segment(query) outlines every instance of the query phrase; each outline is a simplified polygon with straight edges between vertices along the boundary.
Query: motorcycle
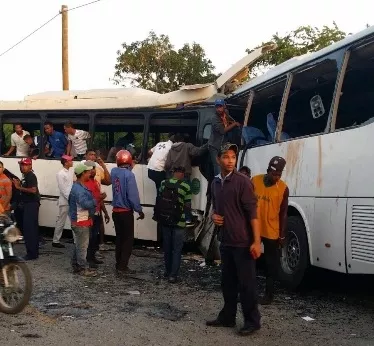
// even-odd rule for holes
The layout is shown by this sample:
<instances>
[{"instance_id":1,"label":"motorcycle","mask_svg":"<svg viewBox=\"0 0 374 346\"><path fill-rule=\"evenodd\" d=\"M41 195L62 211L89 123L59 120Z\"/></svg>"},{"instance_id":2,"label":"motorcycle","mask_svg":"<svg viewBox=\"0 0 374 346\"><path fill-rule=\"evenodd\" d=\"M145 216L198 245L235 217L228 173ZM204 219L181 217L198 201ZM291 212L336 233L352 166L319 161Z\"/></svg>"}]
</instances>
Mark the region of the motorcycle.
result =
<instances>
[{"instance_id":1,"label":"motorcycle","mask_svg":"<svg viewBox=\"0 0 374 346\"><path fill-rule=\"evenodd\" d=\"M0 214L0 219L0 312L11 314L15 314L20 312L28 305L32 291L32 278L30 270L24 260L14 255L12 244L23 238L20 231L16 226L16 224L11 218L4 214Z\"/></svg>"}]
</instances>

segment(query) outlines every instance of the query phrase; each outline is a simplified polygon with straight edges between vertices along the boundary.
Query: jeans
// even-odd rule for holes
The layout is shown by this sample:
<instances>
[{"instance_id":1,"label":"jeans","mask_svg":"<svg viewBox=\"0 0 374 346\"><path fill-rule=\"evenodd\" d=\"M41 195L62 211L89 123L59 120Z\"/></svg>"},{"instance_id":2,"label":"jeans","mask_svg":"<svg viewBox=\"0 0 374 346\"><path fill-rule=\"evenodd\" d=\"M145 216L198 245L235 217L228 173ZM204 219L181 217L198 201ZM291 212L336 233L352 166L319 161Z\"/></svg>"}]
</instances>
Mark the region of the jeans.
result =
<instances>
[{"instance_id":1,"label":"jeans","mask_svg":"<svg viewBox=\"0 0 374 346\"><path fill-rule=\"evenodd\" d=\"M221 171L219 166L217 162L218 150L215 148L211 146L209 146L209 151L211 160L213 167L214 172L214 176L217 176L220 172Z\"/></svg>"},{"instance_id":2,"label":"jeans","mask_svg":"<svg viewBox=\"0 0 374 346\"><path fill-rule=\"evenodd\" d=\"M91 261L95 259L95 254L99 247L99 237L101 222L101 216L96 214L93 218L93 225L90 229L89 238L89 243L87 251L87 261Z\"/></svg>"},{"instance_id":3,"label":"jeans","mask_svg":"<svg viewBox=\"0 0 374 346\"><path fill-rule=\"evenodd\" d=\"M182 252L183 247L185 238L185 233L184 229L176 226L166 226L162 225L163 239L163 246L165 267L165 271L167 275L173 277L177 277L179 272L181 262Z\"/></svg>"},{"instance_id":4,"label":"jeans","mask_svg":"<svg viewBox=\"0 0 374 346\"><path fill-rule=\"evenodd\" d=\"M39 202L27 202L29 203L24 203L23 208L23 234L27 252L27 257L30 259L34 259L38 258L39 254L39 227L38 222L39 206L40 206Z\"/></svg>"},{"instance_id":5,"label":"jeans","mask_svg":"<svg viewBox=\"0 0 374 346\"><path fill-rule=\"evenodd\" d=\"M236 319L238 290L240 294L240 300L245 323L252 325L259 328L260 326L260 314L258 309L257 294L256 271L255 261L250 254L248 247L239 248L235 247L221 246L222 274L221 283L224 300L224 306L219 315L218 319L227 323L233 323Z\"/></svg>"},{"instance_id":6,"label":"jeans","mask_svg":"<svg viewBox=\"0 0 374 346\"><path fill-rule=\"evenodd\" d=\"M87 255L87 250L89 242L90 228L91 227L72 226L72 230L74 237L75 242L73 252L71 264L72 264L73 268L82 269L88 269L88 264L86 259Z\"/></svg>"},{"instance_id":7,"label":"jeans","mask_svg":"<svg viewBox=\"0 0 374 346\"><path fill-rule=\"evenodd\" d=\"M66 221L68 214L69 210L69 206L67 205L61 205L63 206L59 206L59 214L57 218L53 239L53 243L59 243L63 232Z\"/></svg>"},{"instance_id":8,"label":"jeans","mask_svg":"<svg viewBox=\"0 0 374 346\"><path fill-rule=\"evenodd\" d=\"M114 223L116 236L116 270L127 270L129 261L132 251L133 244L134 238L134 215L132 211L125 212L112 212L112 218Z\"/></svg>"}]
</instances>

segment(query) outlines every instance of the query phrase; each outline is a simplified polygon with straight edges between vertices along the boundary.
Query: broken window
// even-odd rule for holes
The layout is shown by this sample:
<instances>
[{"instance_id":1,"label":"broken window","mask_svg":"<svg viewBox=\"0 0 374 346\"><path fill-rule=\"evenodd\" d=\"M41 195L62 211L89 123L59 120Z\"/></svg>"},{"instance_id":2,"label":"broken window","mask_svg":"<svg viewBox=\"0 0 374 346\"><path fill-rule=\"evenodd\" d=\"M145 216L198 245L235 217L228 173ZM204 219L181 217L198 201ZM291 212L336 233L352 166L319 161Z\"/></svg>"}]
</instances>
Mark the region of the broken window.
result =
<instances>
[{"instance_id":1,"label":"broken window","mask_svg":"<svg viewBox=\"0 0 374 346\"><path fill-rule=\"evenodd\" d=\"M325 131L332 101L338 72L338 62L335 55L330 55L318 62L304 67L302 71L294 74L289 95L282 129L283 135L281 139L296 138L321 133Z\"/></svg>"},{"instance_id":2,"label":"broken window","mask_svg":"<svg viewBox=\"0 0 374 346\"><path fill-rule=\"evenodd\" d=\"M374 43L370 42L352 51L350 56L342 88L342 92L339 104L335 129L342 129L356 126L365 125L374 121Z\"/></svg>"}]
</instances>

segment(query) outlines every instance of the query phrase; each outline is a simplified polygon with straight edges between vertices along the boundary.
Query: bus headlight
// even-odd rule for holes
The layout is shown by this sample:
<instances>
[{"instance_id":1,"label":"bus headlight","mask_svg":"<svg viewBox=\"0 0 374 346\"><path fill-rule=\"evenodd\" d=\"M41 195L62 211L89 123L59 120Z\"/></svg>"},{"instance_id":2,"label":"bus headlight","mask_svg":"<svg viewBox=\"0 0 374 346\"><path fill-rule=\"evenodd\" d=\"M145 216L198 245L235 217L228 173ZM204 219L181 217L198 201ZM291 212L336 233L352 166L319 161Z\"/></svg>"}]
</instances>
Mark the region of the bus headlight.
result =
<instances>
[{"instance_id":1,"label":"bus headlight","mask_svg":"<svg viewBox=\"0 0 374 346\"><path fill-rule=\"evenodd\" d=\"M17 227L13 226L10 226L5 229L3 233L4 237L4 238L7 242L12 243L22 239L22 236L20 231Z\"/></svg>"}]
</instances>

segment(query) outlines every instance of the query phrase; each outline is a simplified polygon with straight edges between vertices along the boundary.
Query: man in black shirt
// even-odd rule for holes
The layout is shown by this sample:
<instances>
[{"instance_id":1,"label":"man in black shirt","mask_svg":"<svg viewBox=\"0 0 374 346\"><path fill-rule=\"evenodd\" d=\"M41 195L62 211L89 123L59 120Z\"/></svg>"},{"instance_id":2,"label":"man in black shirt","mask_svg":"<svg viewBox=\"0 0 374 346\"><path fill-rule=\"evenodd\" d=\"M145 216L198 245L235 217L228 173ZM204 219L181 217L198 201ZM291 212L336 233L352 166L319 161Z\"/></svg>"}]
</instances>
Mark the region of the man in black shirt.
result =
<instances>
[{"instance_id":1,"label":"man in black shirt","mask_svg":"<svg viewBox=\"0 0 374 346\"><path fill-rule=\"evenodd\" d=\"M37 177L32 170L32 160L29 158L23 158L19 163L23 178L21 182L17 179L13 179L15 187L21 192L20 199L20 207L23 211L23 232L27 253L25 260L33 260L38 258L39 254L39 231L38 218L40 202L40 197L38 187Z\"/></svg>"}]
</instances>

